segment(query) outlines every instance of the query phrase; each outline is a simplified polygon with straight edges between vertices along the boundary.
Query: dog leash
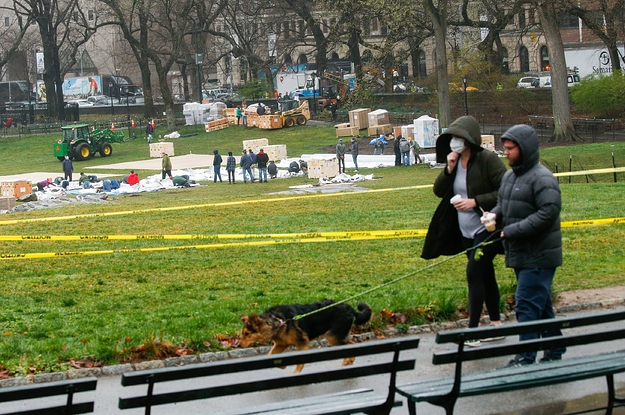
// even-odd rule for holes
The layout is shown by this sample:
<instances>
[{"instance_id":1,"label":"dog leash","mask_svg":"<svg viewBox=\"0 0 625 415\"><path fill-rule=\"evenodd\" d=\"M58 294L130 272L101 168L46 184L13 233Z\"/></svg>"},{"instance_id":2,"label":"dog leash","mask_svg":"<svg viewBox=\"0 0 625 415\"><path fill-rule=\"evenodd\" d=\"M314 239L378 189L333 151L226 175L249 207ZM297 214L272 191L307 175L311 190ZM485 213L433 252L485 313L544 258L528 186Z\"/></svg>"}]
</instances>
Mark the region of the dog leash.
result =
<instances>
[{"instance_id":1,"label":"dog leash","mask_svg":"<svg viewBox=\"0 0 625 415\"><path fill-rule=\"evenodd\" d=\"M459 256L464 255L471 251L475 251L474 256L475 261L479 261L483 254L482 251L483 247L487 246L502 240L500 237L491 240L491 236L500 235L501 230L497 229L482 242L472 247L470 247L456 254L407 274L390 281L386 283L354 295L352 296L323 307L304 314L298 315L288 320L296 321L335 306L352 300L396 283L410 277L445 263Z\"/></svg>"}]
</instances>

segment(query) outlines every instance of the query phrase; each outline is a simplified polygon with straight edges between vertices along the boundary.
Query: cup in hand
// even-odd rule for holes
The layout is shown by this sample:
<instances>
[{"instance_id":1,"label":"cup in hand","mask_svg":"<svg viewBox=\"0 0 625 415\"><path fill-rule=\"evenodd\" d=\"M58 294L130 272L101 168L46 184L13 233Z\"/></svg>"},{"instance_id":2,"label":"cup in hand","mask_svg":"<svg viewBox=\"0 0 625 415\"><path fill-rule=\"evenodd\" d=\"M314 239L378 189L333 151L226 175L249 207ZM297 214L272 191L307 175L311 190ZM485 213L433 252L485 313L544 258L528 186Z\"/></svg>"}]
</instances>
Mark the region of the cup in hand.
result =
<instances>
[{"instance_id":1,"label":"cup in hand","mask_svg":"<svg viewBox=\"0 0 625 415\"><path fill-rule=\"evenodd\" d=\"M462 199L462 196L458 194L457 194L450 199L450 203L453 204Z\"/></svg>"},{"instance_id":2,"label":"cup in hand","mask_svg":"<svg viewBox=\"0 0 625 415\"><path fill-rule=\"evenodd\" d=\"M489 213L484 213L484 214L481 218L481 222L483 223L485 227L488 232L492 232L495 231L496 227L496 215L493 213L487 212Z\"/></svg>"}]
</instances>

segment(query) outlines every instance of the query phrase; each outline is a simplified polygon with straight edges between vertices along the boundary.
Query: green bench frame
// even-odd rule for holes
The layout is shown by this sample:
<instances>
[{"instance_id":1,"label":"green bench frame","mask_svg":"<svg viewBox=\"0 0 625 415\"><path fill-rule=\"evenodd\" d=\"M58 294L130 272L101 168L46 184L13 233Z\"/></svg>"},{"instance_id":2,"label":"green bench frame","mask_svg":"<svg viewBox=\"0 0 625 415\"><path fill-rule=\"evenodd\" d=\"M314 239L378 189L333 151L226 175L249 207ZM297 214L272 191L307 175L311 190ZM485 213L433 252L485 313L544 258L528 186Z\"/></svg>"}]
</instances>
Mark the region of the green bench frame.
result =
<instances>
[{"instance_id":1,"label":"green bench frame","mask_svg":"<svg viewBox=\"0 0 625 415\"><path fill-rule=\"evenodd\" d=\"M234 409L231 413L242 414L322 414L342 414L365 413L375 415L389 414L392 408L401 405L403 401L395 399L396 374L401 371L413 370L415 366L415 359L400 359L400 351L418 348L419 337L412 336L355 344L239 359L234 359L188 366L158 369L148 371L124 373L121 382L123 386L148 385L146 393L140 396L119 398L119 409L126 409L144 407L146 415L150 414L153 406L204 399L237 395L333 381L361 378L367 376L385 374L389 374L389 388L387 394L382 394L370 389L359 389L342 391L338 393L319 395ZM216 384L196 389L155 394L154 387L157 383L201 378L197 384L209 384L207 377L246 372L325 361L336 360L337 368L320 372L312 372L310 367L305 367L302 373L294 374L288 369L276 377L226 384L227 378ZM386 362L361 363L357 360L353 366L340 366L340 358L370 356L384 353L392 355Z\"/></svg>"},{"instance_id":2,"label":"green bench frame","mask_svg":"<svg viewBox=\"0 0 625 415\"><path fill-rule=\"evenodd\" d=\"M0 389L0 403L5 402L19 401L56 396L67 395L67 400L65 405L59 406L50 406L39 409L33 409L8 413L5 415L44 415L75 414L92 413L94 409L94 401L75 403L73 401L74 395L78 393L92 391L96 391L97 379L92 377L88 378L63 381Z\"/></svg>"},{"instance_id":3,"label":"green bench frame","mask_svg":"<svg viewBox=\"0 0 625 415\"><path fill-rule=\"evenodd\" d=\"M606 414L612 414L613 408L625 405L625 399L615 397L613 374L625 372L625 350L620 351L569 358L565 355L562 360L541 363L513 368L504 368L462 375L462 367L464 362L517 354L525 352L584 345L621 339L625 338L625 329L602 330L597 327L595 331L578 334L570 334L521 342L484 346L473 349L465 349L464 341L500 336L513 336L524 334L589 326L625 320L625 310L588 314L579 316L504 325L500 327L490 327L456 330L438 333L436 340L439 344L458 343L457 350L434 353L432 363L436 365L456 363L454 375L397 386L397 392L408 399L409 414L416 415L416 402L424 402L443 407L448 415L453 414L456 402L460 397L473 396L559 384L605 376L607 383L607 406L592 410L606 410Z\"/></svg>"}]
</instances>

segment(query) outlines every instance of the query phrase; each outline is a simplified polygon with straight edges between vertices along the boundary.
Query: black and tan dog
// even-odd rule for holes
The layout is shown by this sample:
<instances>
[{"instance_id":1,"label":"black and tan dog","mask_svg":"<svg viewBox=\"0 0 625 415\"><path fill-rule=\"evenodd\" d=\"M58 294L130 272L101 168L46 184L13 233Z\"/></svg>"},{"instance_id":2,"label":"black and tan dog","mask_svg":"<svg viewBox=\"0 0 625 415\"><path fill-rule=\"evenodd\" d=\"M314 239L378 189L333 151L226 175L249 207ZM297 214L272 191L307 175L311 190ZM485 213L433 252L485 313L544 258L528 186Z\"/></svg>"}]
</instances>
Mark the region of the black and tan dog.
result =
<instances>
[{"instance_id":1,"label":"black and tan dog","mask_svg":"<svg viewBox=\"0 0 625 415\"><path fill-rule=\"evenodd\" d=\"M331 345L353 344L349 337L353 324L362 325L370 320L372 312L369 305L363 302L358 304L358 312L348 304L341 303L317 312L315 311L336 303L332 300L327 299L309 304L296 304L273 306L259 315L241 316L244 326L242 331L241 346L247 347L255 343L261 343L272 339L274 344L269 354L277 354L286 350L289 346L293 346L300 350L307 350L310 341L318 337L325 337ZM353 363L356 358L345 358L342 365L348 365ZM297 316L306 314L310 312L315 312L307 316L297 320L292 319ZM305 365L301 364L296 366L295 373L300 372Z\"/></svg>"}]
</instances>

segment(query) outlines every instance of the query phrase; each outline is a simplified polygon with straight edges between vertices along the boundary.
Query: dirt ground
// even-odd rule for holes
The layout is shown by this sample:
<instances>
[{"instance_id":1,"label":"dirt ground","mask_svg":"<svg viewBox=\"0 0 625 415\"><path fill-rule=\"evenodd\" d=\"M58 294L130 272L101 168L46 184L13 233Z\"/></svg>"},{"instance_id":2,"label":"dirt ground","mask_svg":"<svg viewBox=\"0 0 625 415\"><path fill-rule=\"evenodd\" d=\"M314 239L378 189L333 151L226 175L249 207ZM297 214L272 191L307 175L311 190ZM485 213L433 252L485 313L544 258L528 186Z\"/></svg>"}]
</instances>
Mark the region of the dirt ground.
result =
<instances>
[{"instance_id":1,"label":"dirt ground","mask_svg":"<svg viewBox=\"0 0 625 415\"><path fill-rule=\"evenodd\" d=\"M613 287L609 287L597 289L577 290L560 293L555 301L554 306L557 308L565 306L575 305L594 304L611 300L625 300L625 286L615 286Z\"/></svg>"}]
</instances>

